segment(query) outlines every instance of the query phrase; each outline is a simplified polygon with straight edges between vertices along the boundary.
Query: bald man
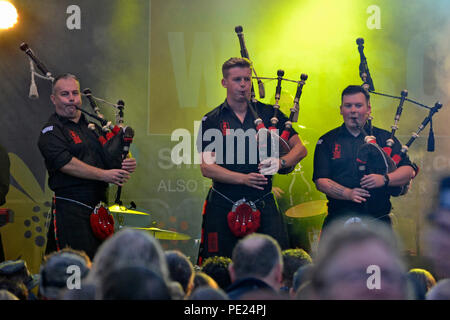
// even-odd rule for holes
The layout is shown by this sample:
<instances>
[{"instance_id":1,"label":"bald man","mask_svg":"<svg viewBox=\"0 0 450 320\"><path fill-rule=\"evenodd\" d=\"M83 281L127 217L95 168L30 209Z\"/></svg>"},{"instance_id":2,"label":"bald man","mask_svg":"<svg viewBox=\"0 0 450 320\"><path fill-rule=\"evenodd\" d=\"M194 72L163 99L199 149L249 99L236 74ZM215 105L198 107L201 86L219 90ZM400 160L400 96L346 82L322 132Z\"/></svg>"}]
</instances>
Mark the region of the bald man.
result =
<instances>
[{"instance_id":1,"label":"bald man","mask_svg":"<svg viewBox=\"0 0 450 320\"><path fill-rule=\"evenodd\" d=\"M234 248L232 258L232 262L229 266L230 277L233 284L226 291L231 300L239 300L245 297L250 298L277 298L281 287L282 279L283 262L281 249L278 243L270 236L256 233L254 233L240 240Z\"/></svg>"},{"instance_id":2,"label":"bald man","mask_svg":"<svg viewBox=\"0 0 450 320\"><path fill-rule=\"evenodd\" d=\"M93 130L88 128L88 121L79 109L82 103L79 82L75 76L70 74L65 74L54 79L51 100L55 107L55 112L49 119L42 129L38 143L39 148L44 158L49 175L48 185L55 193L53 215L53 227L49 235L47 252L62 249L67 246L79 250L85 251L89 257L93 258L102 240L96 237L92 230L90 222L90 216L95 206L101 202L107 202L107 196L108 182L120 186L125 184L136 167L136 159L128 158L122 162L122 167L118 169L111 167L102 146ZM102 134L100 128L96 128L97 134ZM56 248L51 248L53 243Z\"/></svg>"}]
</instances>

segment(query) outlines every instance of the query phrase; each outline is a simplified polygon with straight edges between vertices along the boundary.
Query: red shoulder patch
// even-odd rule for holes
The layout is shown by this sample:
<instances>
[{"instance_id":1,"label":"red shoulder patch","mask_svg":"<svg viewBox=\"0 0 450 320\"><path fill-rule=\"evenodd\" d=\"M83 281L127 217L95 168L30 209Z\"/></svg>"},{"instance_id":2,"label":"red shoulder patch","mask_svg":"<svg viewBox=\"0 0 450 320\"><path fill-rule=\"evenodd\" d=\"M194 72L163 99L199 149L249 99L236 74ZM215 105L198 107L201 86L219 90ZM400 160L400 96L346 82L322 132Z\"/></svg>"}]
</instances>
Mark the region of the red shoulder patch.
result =
<instances>
[{"instance_id":1,"label":"red shoulder patch","mask_svg":"<svg viewBox=\"0 0 450 320\"><path fill-rule=\"evenodd\" d=\"M82 143L82 142L81 138L77 135L77 133L71 130L69 130L69 132L75 144L77 144Z\"/></svg>"},{"instance_id":2,"label":"red shoulder patch","mask_svg":"<svg viewBox=\"0 0 450 320\"><path fill-rule=\"evenodd\" d=\"M335 143L333 153L333 159L332 157L333 161L335 159L340 159L341 157L341 145L337 143Z\"/></svg>"}]
</instances>

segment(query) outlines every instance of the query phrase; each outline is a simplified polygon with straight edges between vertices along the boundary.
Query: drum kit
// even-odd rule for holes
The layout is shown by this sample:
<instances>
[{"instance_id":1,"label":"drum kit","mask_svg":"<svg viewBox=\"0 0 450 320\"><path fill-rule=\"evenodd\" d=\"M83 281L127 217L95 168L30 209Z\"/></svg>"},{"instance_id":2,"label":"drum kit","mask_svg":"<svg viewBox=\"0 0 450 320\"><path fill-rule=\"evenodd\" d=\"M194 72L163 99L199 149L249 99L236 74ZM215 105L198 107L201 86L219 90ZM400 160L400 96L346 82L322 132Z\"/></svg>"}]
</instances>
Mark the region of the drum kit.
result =
<instances>
[{"instance_id":1,"label":"drum kit","mask_svg":"<svg viewBox=\"0 0 450 320\"><path fill-rule=\"evenodd\" d=\"M116 232L125 227L134 229L147 231L149 233L155 238L161 240L188 240L192 238L189 235L169 230L166 230L154 227L148 227L155 223L151 221L151 214L149 213L137 210L135 207L126 208L125 206L118 204L114 204L108 208L114 218L115 222L115 230Z\"/></svg>"},{"instance_id":2,"label":"drum kit","mask_svg":"<svg viewBox=\"0 0 450 320\"><path fill-rule=\"evenodd\" d=\"M291 248L301 248L310 253L315 253L317 250L321 231L324 220L327 214L327 200L315 200L313 201L308 201L297 205L288 209L285 213L288 219L288 230Z\"/></svg>"}]
</instances>

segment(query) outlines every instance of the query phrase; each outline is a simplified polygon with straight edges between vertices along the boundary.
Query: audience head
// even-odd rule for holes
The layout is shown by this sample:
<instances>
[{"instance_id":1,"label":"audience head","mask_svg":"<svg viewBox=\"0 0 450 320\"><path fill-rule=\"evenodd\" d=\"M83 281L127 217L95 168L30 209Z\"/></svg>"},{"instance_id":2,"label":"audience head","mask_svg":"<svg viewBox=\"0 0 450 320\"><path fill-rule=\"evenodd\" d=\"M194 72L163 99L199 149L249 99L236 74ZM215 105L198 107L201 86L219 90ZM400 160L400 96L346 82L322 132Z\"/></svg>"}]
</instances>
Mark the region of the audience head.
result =
<instances>
[{"instance_id":1,"label":"audience head","mask_svg":"<svg viewBox=\"0 0 450 320\"><path fill-rule=\"evenodd\" d=\"M432 213L428 215L429 228L426 234L426 240L428 247L427 253L433 265L433 269L438 279L441 278L450 278L450 177L446 177L441 180L437 197Z\"/></svg>"},{"instance_id":2,"label":"audience head","mask_svg":"<svg viewBox=\"0 0 450 320\"><path fill-rule=\"evenodd\" d=\"M167 284L171 297L172 300L184 300L186 297L187 296L182 287L180 283L176 281L168 281Z\"/></svg>"},{"instance_id":3,"label":"audience head","mask_svg":"<svg viewBox=\"0 0 450 320\"><path fill-rule=\"evenodd\" d=\"M193 291L191 295L189 296L189 300L229 300L229 299L226 293L220 288L214 288L207 286L202 286L204 287L200 287Z\"/></svg>"},{"instance_id":4,"label":"audience head","mask_svg":"<svg viewBox=\"0 0 450 320\"><path fill-rule=\"evenodd\" d=\"M436 284L436 281L431 273L427 270L418 268L410 269L407 276L410 281L414 289L416 295L416 299L420 300L424 300L427 292Z\"/></svg>"},{"instance_id":5,"label":"audience head","mask_svg":"<svg viewBox=\"0 0 450 320\"><path fill-rule=\"evenodd\" d=\"M292 298L296 300L317 300L318 296L314 293L312 286L312 282L310 280L306 280L295 292L296 293L291 292L291 298Z\"/></svg>"},{"instance_id":6,"label":"audience head","mask_svg":"<svg viewBox=\"0 0 450 320\"><path fill-rule=\"evenodd\" d=\"M123 265L114 269L107 271L105 276L99 286L96 293L98 299L103 300L170 300L171 298L170 291L165 280L161 276L159 272L155 272L149 268L142 265L131 265L125 266Z\"/></svg>"},{"instance_id":7,"label":"audience head","mask_svg":"<svg viewBox=\"0 0 450 320\"><path fill-rule=\"evenodd\" d=\"M92 269L88 276L89 281L95 284L100 283L105 275L105 270L114 269L124 266L134 265L147 267L159 274L166 282L169 278L169 273L166 260L161 246L157 240L149 234L144 231L125 228L116 233L105 241L100 247L94 258Z\"/></svg>"},{"instance_id":8,"label":"audience head","mask_svg":"<svg viewBox=\"0 0 450 320\"><path fill-rule=\"evenodd\" d=\"M179 282L184 292L184 293L188 295L193 286L194 270L193 266L189 259L184 254L177 250L165 251L166 260L169 269L170 277L173 281Z\"/></svg>"},{"instance_id":9,"label":"audience head","mask_svg":"<svg viewBox=\"0 0 450 320\"><path fill-rule=\"evenodd\" d=\"M283 277L282 284L288 289L292 287L293 283L293 277L295 272L301 267L308 264L312 264L312 260L309 254L305 250L298 248L294 249L287 249L282 252L283 262L283 274L282 272Z\"/></svg>"},{"instance_id":10,"label":"audience head","mask_svg":"<svg viewBox=\"0 0 450 320\"><path fill-rule=\"evenodd\" d=\"M40 280L39 291L42 299L61 299L64 291L68 288L68 281L71 276L76 273L79 273L80 277L80 281L86 277L91 267L91 261L85 252L67 248L60 251L52 253L46 256L40 270Z\"/></svg>"},{"instance_id":11,"label":"audience head","mask_svg":"<svg viewBox=\"0 0 450 320\"><path fill-rule=\"evenodd\" d=\"M383 224L378 222L366 222L362 224L350 224L346 226L339 222L337 222L330 226L327 237L322 239L323 243L320 247L311 274L311 281L312 289L317 299L410 299L410 293L406 276L406 270L400 256L397 240L391 230Z\"/></svg>"},{"instance_id":12,"label":"audience head","mask_svg":"<svg viewBox=\"0 0 450 320\"><path fill-rule=\"evenodd\" d=\"M303 284L310 281L310 276L313 268L313 264L307 264L303 266L302 266L295 272L293 277L292 286L289 292L292 299L296 294L296 293Z\"/></svg>"},{"instance_id":13,"label":"audience head","mask_svg":"<svg viewBox=\"0 0 450 320\"><path fill-rule=\"evenodd\" d=\"M193 286L191 293L192 292L197 289L201 287L209 287L215 289L219 288L219 287L216 281L211 277L205 273L201 271L196 271L194 275Z\"/></svg>"},{"instance_id":14,"label":"audience head","mask_svg":"<svg viewBox=\"0 0 450 320\"><path fill-rule=\"evenodd\" d=\"M1 289L0 292L0 300L19 300L14 294L4 289Z\"/></svg>"},{"instance_id":15,"label":"audience head","mask_svg":"<svg viewBox=\"0 0 450 320\"><path fill-rule=\"evenodd\" d=\"M63 294L61 300L87 300L91 301L96 299L96 286L92 283L89 282L85 280L81 282L81 286L79 289L73 290L66 290Z\"/></svg>"},{"instance_id":16,"label":"audience head","mask_svg":"<svg viewBox=\"0 0 450 320\"><path fill-rule=\"evenodd\" d=\"M28 268L26 261L22 260L10 260L0 263L0 281L7 280L16 281L24 284L28 291L36 287L39 283L39 274L31 274Z\"/></svg>"},{"instance_id":17,"label":"audience head","mask_svg":"<svg viewBox=\"0 0 450 320\"><path fill-rule=\"evenodd\" d=\"M277 292L281 285L283 264L281 250L277 242L271 236L254 233L242 239L238 242L233 250L232 257L232 262L229 267L230 275L232 282L248 277L260 279L276 290Z\"/></svg>"},{"instance_id":18,"label":"audience head","mask_svg":"<svg viewBox=\"0 0 450 320\"><path fill-rule=\"evenodd\" d=\"M29 291L25 285L23 284L25 283L15 280L9 279L5 279L0 281L0 290L5 290L11 293L19 299L17 300L28 300L29 296Z\"/></svg>"},{"instance_id":19,"label":"audience head","mask_svg":"<svg viewBox=\"0 0 450 320\"><path fill-rule=\"evenodd\" d=\"M219 256L213 256L215 257L210 257L205 260L202 265L201 270L202 271L214 279L217 283L221 289L225 290L231 283L230 275L228 269L231 262L231 258Z\"/></svg>"},{"instance_id":20,"label":"audience head","mask_svg":"<svg viewBox=\"0 0 450 320\"><path fill-rule=\"evenodd\" d=\"M433 286L427 294L426 297L427 300L450 300L450 279L442 279L437 282L435 286Z\"/></svg>"}]
</instances>

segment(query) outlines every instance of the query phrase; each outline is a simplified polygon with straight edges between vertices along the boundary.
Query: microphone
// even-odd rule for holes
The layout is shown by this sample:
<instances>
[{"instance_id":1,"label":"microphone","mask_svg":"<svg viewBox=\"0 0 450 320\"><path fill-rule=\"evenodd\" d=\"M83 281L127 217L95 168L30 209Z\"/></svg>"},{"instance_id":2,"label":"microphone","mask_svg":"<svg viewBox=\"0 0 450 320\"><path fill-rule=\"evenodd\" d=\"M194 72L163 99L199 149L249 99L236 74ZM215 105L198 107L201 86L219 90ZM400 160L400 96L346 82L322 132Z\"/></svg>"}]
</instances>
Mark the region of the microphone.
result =
<instances>
[{"instance_id":1,"label":"microphone","mask_svg":"<svg viewBox=\"0 0 450 320\"><path fill-rule=\"evenodd\" d=\"M33 62L30 58L30 64L31 78L31 82L29 92L29 98L35 100L39 98L38 90L35 81L35 74L34 76L35 71L33 63Z\"/></svg>"},{"instance_id":2,"label":"microphone","mask_svg":"<svg viewBox=\"0 0 450 320\"><path fill-rule=\"evenodd\" d=\"M44 75L52 80L52 83L54 79L51 74L48 70L46 66L35 56L33 52L26 43L22 43L20 46L20 49L26 53L34 62L38 68Z\"/></svg>"}]
</instances>

